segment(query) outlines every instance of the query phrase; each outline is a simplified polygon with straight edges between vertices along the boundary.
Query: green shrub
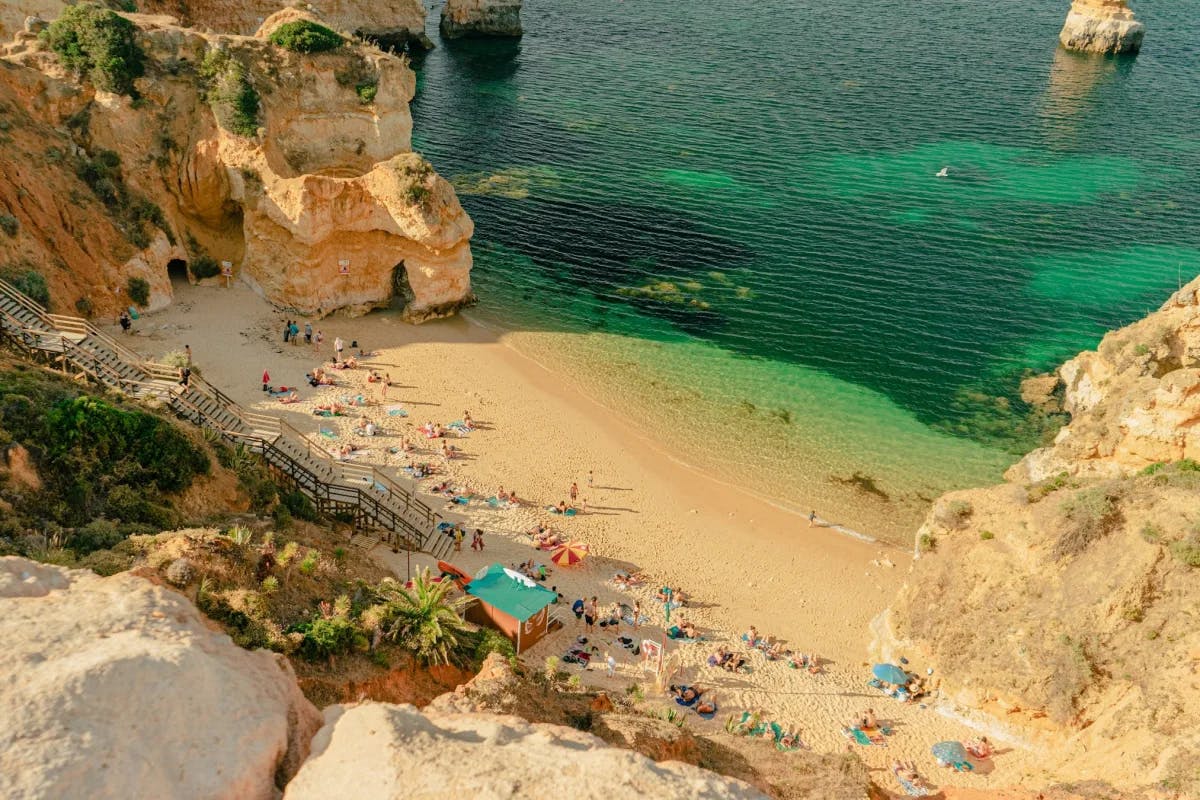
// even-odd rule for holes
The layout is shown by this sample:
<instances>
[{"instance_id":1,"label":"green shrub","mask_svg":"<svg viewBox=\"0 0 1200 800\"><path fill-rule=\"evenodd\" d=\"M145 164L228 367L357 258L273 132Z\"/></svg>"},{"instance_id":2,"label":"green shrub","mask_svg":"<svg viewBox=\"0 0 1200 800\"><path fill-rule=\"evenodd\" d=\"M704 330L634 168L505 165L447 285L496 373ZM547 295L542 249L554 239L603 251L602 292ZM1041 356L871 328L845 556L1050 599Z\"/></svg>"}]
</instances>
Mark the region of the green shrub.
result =
<instances>
[{"instance_id":1,"label":"green shrub","mask_svg":"<svg viewBox=\"0 0 1200 800\"><path fill-rule=\"evenodd\" d=\"M314 53L332 50L341 46L345 41L339 34L327 27L308 20L297 20L285 24L273 31L268 38L273 44L291 51L303 53Z\"/></svg>"},{"instance_id":2,"label":"green shrub","mask_svg":"<svg viewBox=\"0 0 1200 800\"><path fill-rule=\"evenodd\" d=\"M128 189L123 180L120 157L115 151L101 149L89 158L80 158L75 167L76 174L103 204L125 233L130 242L140 249L145 249L151 242L151 236L146 229L147 223L162 230L171 244L175 244L176 239L160 207Z\"/></svg>"},{"instance_id":3,"label":"green shrub","mask_svg":"<svg viewBox=\"0 0 1200 800\"><path fill-rule=\"evenodd\" d=\"M1200 535L1193 533L1183 539L1171 543L1169 547L1171 554L1180 562L1190 567L1200 567Z\"/></svg>"},{"instance_id":4,"label":"green shrub","mask_svg":"<svg viewBox=\"0 0 1200 800\"><path fill-rule=\"evenodd\" d=\"M94 310L93 304L88 297L82 297L77 299L74 305L76 311L82 316L89 319L93 316Z\"/></svg>"},{"instance_id":5,"label":"green shrub","mask_svg":"<svg viewBox=\"0 0 1200 800\"><path fill-rule=\"evenodd\" d=\"M498 653L506 659L512 659L516 654L512 643L509 639L493 629L483 627L476 635L476 642L473 654L473 658L476 664L481 664L492 653Z\"/></svg>"},{"instance_id":6,"label":"green shrub","mask_svg":"<svg viewBox=\"0 0 1200 800\"><path fill-rule=\"evenodd\" d=\"M980 540L987 541L995 539L995 535L992 531L984 530L980 532Z\"/></svg>"},{"instance_id":7,"label":"green shrub","mask_svg":"<svg viewBox=\"0 0 1200 800\"><path fill-rule=\"evenodd\" d=\"M280 586L278 578L274 576L266 576L261 583L261 590L264 595L271 595L278 591Z\"/></svg>"},{"instance_id":8,"label":"green shrub","mask_svg":"<svg viewBox=\"0 0 1200 800\"><path fill-rule=\"evenodd\" d=\"M240 136L251 138L257 136L260 105L259 95L251 83L245 66L222 50L212 50L207 53L201 65L199 73L205 96L213 110L219 124L226 129Z\"/></svg>"},{"instance_id":9,"label":"green shrub","mask_svg":"<svg viewBox=\"0 0 1200 800\"><path fill-rule=\"evenodd\" d=\"M1150 544L1159 544L1163 536L1163 531L1158 526L1148 522L1140 531L1140 535L1143 540Z\"/></svg>"},{"instance_id":10,"label":"green shrub","mask_svg":"<svg viewBox=\"0 0 1200 800\"><path fill-rule=\"evenodd\" d=\"M973 508L970 502L963 500L954 500L939 506L935 512L935 518L940 525L949 529L957 529L963 527L973 512Z\"/></svg>"},{"instance_id":11,"label":"green shrub","mask_svg":"<svg viewBox=\"0 0 1200 800\"><path fill-rule=\"evenodd\" d=\"M100 550L84 557L79 560L78 565L83 568L89 569L98 574L107 577L129 569L134 561L132 556L107 550Z\"/></svg>"},{"instance_id":12,"label":"green shrub","mask_svg":"<svg viewBox=\"0 0 1200 800\"><path fill-rule=\"evenodd\" d=\"M309 498L297 489L282 494L280 498L281 503L293 517L312 522L318 519L317 509Z\"/></svg>"},{"instance_id":13,"label":"green shrub","mask_svg":"<svg viewBox=\"0 0 1200 800\"><path fill-rule=\"evenodd\" d=\"M145 279L138 277L130 277L127 282L127 292L132 301L140 307L146 306L149 302L150 290L150 285Z\"/></svg>"},{"instance_id":14,"label":"green shrub","mask_svg":"<svg viewBox=\"0 0 1200 800\"><path fill-rule=\"evenodd\" d=\"M144 55L136 41L137 30L133 23L110 10L91 3L83 3L64 8L63 13L40 34L67 69L88 77L97 88L114 93L135 96L134 80L144 74Z\"/></svg>"},{"instance_id":15,"label":"green shrub","mask_svg":"<svg viewBox=\"0 0 1200 800\"><path fill-rule=\"evenodd\" d=\"M339 617L321 618L293 627L294 631L303 633L304 637L299 648L299 654L308 661L322 661L354 649L365 649L367 641L364 635L347 619Z\"/></svg>"},{"instance_id":16,"label":"green shrub","mask_svg":"<svg viewBox=\"0 0 1200 800\"><path fill-rule=\"evenodd\" d=\"M10 237L15 237L19 230L19 223L15 216L3 214L0 217L0 229Z\"/></svg>"},{"instance_id":17,"label":"green shrub","mask_svg":"<svg viewBox=\"0 0 1200 800\"><path fill-rule=\"evenodd\" d=\"M0 277L11 284L33 300L45 308L49 307L50 296L48 286L43 275L35 270L9 266L0 268Z\"/></svg>"},{"instance_id":18,"label":"green shrub","mask_svg":"<svg viewBox=\"0 0 1200 800\"><path fill-rule=\"evenodd\" d=\"M1053 556L1059 560L1081 553L1093 542L1106 535L1122 521L1119 503L1120 497L1117 487L1110 485L1093 487L1078 491L1059 506L1066 519L1063 530L1053 547Z\"/></svg>"},{"instance_id":19,"label":"green shrub","mask_svg":"<svg viewBox=\"0 0 1200 800\"><path fill-rule=\"evenodd\" d=\"M86 525L75 530L66 540L66 546L74 551L79 556L84 556L98 550L105 550L110 549L123 540L125 536L114 522L103 518L94 520Z\"/></svg>"},{"instance_id":20,"label":"green shrub","mask_svg":"<svg viewBox=\"0 0 1200 800\"><path fill-rule=\"evenodd\" d=\"M199 280L214 277L220 274L220 266L217 260L206 254L193 258L188 268L195 279Z\"/></svg>"},{"instance_id":21,"label":"green shrub","mask_svg":"<svg viewBox=\"0 0 1200 800\"><path fill-rule=\"evenodd\" d=\"M930 534L924 532L918 539L918 550L922 553L932 552L936 550L937 542L936 538Z\"/></svg>"},{"instance_id":22,"label":"green shrub","mask_svg":"<svg viewBox=\"0 0 1200 800\"><path fill-rule=\"evenodd\" d=\"M373 103L376 97L378 88L376 83L372 82L358 84L355 88L361 103L367 105Z\"/></svg>"},{"instance_id":23,"label":"green shrub","mask_svg":"<svg viewBox=\"0 0 1200 800\"><path fill-rule=\"evenodd\" d=\"M299 569L302 574L309 576L315 573L318 563L319 556L317 552L314 550L308 552L299 565Z\"/></svg>"}]
</instances>

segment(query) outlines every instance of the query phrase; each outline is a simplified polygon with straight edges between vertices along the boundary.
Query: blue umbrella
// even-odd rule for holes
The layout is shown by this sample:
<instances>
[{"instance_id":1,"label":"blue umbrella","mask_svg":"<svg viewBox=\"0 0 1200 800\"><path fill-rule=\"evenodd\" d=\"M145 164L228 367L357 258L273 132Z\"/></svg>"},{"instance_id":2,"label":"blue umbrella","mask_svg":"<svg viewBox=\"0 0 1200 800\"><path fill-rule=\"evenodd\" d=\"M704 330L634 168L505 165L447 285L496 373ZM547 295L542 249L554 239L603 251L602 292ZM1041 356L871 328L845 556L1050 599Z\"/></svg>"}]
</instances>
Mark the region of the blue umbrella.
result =
<instances>
[{"instance_id":1,"label":"blue umbrella","mask_svg":"<svg viewBox=\"0 0 1200 800\"><path fill-rule=\"evenodd\" d=\"M934 756L940 761L954 765L960 764L967 761L968 757L965 749L961 742L957 741L944 741L933 745L931 749Z\"/></svg>"},{"instance_id":2,"label":"blue umbrella","mask_svg":"<svg viewBox=\"0 0 1200 800\"><path fill-rule=\"evenodd\" d=\"M904 685L908 683L909 677L905 670L892 664L875 664L872 670L875 677L880 680L891 684Z\"/></svg>"}]
</instances>

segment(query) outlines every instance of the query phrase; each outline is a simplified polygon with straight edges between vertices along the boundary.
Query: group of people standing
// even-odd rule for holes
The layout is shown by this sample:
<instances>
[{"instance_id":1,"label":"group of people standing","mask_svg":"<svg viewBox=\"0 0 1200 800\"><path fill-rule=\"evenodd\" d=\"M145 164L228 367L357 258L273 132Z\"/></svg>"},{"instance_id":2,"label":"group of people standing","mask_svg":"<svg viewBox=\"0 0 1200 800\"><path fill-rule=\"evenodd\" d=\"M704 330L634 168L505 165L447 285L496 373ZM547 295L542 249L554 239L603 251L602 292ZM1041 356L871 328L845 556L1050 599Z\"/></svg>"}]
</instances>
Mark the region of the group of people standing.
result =
<instances>
[{"instance_id":1,"label":"group of people standing","mask_svg":"<svg viewBox=\"0 0 1200 800\"><path fill-rule=\"evenodd\" d=\"M301 330L299 323L295 320L286 320L283 331L283 340L285 344L291 343L293 345L298 344L300 340ZM311 323L306 322L303 327L303 339L305 344L315 344L319 347L323 339L323 335L321 331L316 331L315 334Z\"/></svg>"}]
</instances>

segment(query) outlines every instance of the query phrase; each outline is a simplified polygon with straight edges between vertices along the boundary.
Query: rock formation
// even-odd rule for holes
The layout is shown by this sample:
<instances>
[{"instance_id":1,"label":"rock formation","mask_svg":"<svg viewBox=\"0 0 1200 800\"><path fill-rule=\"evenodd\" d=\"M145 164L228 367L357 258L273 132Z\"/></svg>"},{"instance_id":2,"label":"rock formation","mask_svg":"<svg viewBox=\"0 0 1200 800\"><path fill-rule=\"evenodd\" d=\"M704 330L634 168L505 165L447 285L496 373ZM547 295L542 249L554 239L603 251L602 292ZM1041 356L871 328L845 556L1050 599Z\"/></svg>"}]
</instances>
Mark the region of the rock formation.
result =
<instances>
[{"instance_id":1,"label":"rock formation","mask_svg":"<svg viewBox=\"0 0 1200 800\"><path fill-rule=\"evenodd\" d=\"M575 800L607 800L614 797L667 797L680 799L763 798L761 793L744 783L676 762L655 763L632 752L608 746L593 736L565 727L529 723L516 717L482 714L423 714L412 706L369 703L356 706L333 705L325 710L325 725L313 739L312 755L286 789L285 800L324 800L353 785L360 800L391 800L402 797L420 800L448 797L569 797Z\"/></svg>"},{"instance_id":2,"label":"rock formation","mask_svg":"<svg viewBox=\"0 0 1200 800\"><path fill-rule=\"evenodd\" d=\"M1144 26L1135 19L1132 11L1125 0L1073 0L1070 10L1059 38L1062 45L1068 49L1088 53L1116 54L1137 52L1140 48L1144 34Z\"/></svg>"},{"instance_id":3,"label":"rock formation","mask_svg":"<svg viewBox=\"0 0 1200 800\"><path fill-rule=\"evenodd\" d=\"M402 50L409 47L430 49L434 46L425 33L426 12L421 0L323 0L317 7L326 23L337 30L376 42L385 50ZM286 5L285 0L140 0L139 9L147 13L168 14L178 19L186 26L242 35L253 35L266 19Z\"/></svg>"},{"instance_id":4,"label":"rock formation","mask_svg":"<svg viewBox=\"0 0 1200 800\"><path fill-rule=\"evenodd\" d=\"M447 0L441 15L440 30L442 35L449 39L468 37L515 37L523 35L520 19L521 0Z\"/></svg>"},{"instance_id":5,"label":"rock formation","mask_svg":"<svg viewBox=\"0 0 1200 800\"><path fill-rule=\"evenodd\" d=\"M1193 679L1200 666L1200 641L1190 617L1200 600L1200 519L1195 501L1200 492L1200 286L1200 278L1177 292L1157 313L1107 336L1096 351L1083 353L1060 368L1065 407L1073 416L1052 447L1033 453L1011 470L1004 486L951 493L938 501L917 535L918 561L891 609L875 621L875 657L932 666L944 700L988 714L1031 747L1054 747L1065 777L1103 779L1131 790L1159 782L1194 797L1200 786L1193 764L1200 753L1200 696ZM1043 380L1039 396L1050 395Z\"/></svg>"},{"instance_id":6,"label":"rock formation","mask_svg":"<svg viewBox=\"0 0 1200 800\"><path fill-rule=\"evenodd\" d=\"M320 725L320 714L299 692L290 666L281 655L238 649L225 634L215 632L185 597L125 573L108 578L7 556L0 559L0 673L6 677L0 689L0 796L16 798L121 797L263 799L274 798L307 755L309 740Z\"/></svg>"},{"instance_id":7,"label":"rock formation","mask_svg":"<svg viewBox=\"0 0 1200 800\"><path fill-rule=\"evenodd\" d=\"M1173 295L1158 311L1133 324L1105 336L1096 351L1087 351L1067 362L1057 371L1063 406L1072 416L1071 423L1060 431L1052 446L1031 452L1008 472L1009 480L1035 482L1062 474L1112 477L1141 470L1157 462L1172 462L1184 459L1200 460L1200 278Z\"/></svg>"},{"instance_id":8,"label":"rock formation","mask_svg":"<svg viewBox=\"0 0 1200 800\"><path fill-rule=\"evenodd\" d=\"M272 45L267 37L280 25L312 16L288 8L270 17L255 37L209 35L178 27L170 18L132 15L146 59L146 75L136 81L139 101L101 91L64 73L41 42L26 34L11 46L0 73L0 97L12 95L22 135L0 143L0 161L11 148L17 187L28 186L32 199L16 189L10 202L0 186L0 212L18 218L17 236L0 238L0 256L22 257L47 276L56 310L70 311L76 302L106 313L129 303L121 294L128 277L141 277L150 284L150 310L171 302L168 264L189 264L201 258L232 262L234 272L276 303L310 315L342 309L357 313L389 304L396 293L405 295L407 316L415 321L449 313L472 299L469 277L473 226L448 183L411 149L411 116L407 107L415 88L414 74L400 58L348 42L329 53L301 54ZM121 202L98 205L74 177L106 157L119 166L112 181L121 183ZM252 111L240 118L229 87L254 99ZM63 235L63 230L88 231L88 237Z\"/></svg>"}]
</instances>

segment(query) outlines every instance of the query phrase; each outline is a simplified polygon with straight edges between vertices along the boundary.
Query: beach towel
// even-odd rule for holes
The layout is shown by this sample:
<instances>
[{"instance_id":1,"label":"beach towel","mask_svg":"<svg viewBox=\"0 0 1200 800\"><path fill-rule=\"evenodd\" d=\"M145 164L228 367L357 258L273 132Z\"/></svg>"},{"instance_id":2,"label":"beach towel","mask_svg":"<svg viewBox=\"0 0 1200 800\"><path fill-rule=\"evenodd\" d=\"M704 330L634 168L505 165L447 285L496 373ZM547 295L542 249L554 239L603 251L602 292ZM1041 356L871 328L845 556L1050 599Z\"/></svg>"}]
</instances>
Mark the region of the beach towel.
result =
<instances>
[{"instance_id":1,"label":"beach towel","mask_svg":"<svg viewBox=\"0 0 1200 800\"><path fill-rule=\"evenodd\" d=\"M393 405L386 407L386 412L388 416L408 417L408 412L400 406Z\"/></svg>"},{"instance_id":2,"label":"beach towel","mask_svg":"<svg viewBox=\"0 0 1200 800\"><path fill-rule=\"evenodd\" d=\"M326 428L322 427L319 431L321 435L327 438L334 439L338 438L337 434L331 429Z\"/></svg>"},{"instance_id":3,"label":"beach towel","mask_svg":"<svg viewBox=\"0 0 1200 800\"><path fill-rule=\"evenodd\" d=\"M667 631L667 636L673 640L679 641L685 643L693 643L703 641L703 637L697 637L693 638L684 636L681 630L678 626L672 626ZM633 624L630 620L629 624Z\"/></svg>"},{"instance_id":4,"label":"beach towel","mask_svg":"<svg viewBox=\"0 0 1200 800\"><path fill-rule=\"evenodd\" d=\"M699 693L689 701L680 696L675 697L675 701L681 706L690 708L698 701L701 695ZM679 692L682 693L692 687L687 686L679 686Z\"/></svg>"},{"instance_id":5,"label":"beach towel","mask_svg":"<svg viewBox=\"0 0 1200 800\"><path fill-rule=\"evenodd\" d=\"M719 709L714 702L713 706L713 710L710 712L701 712L697 710L696 712L700 717L704 719L709 720L713 719L717 713Z\"/></svg>"},{"instance_id":6,"label":"beach towel","mask_svg":"<svg viewBox=\"0 0 1200 800\"><path fill-rule=\"evenodd\" d=\"M471 498L468 496L456 496L451 498L451 502L456 504L463 505L468 505Z\"/></svg>"},{"instance_id":7,"label":"beach towel","mask_svg":"<svg viewBox=\"0 0 1200 800\"><path fill-rule=\"evenodd\" d=\"M897 775L897 779L907 796L914 797L925 797L933 794L932 790L922 787L917 786L911 782L902 778Z\"/></svg>"},{"instance_id":8,"label":"beach towel","mask_svg":"<svg viewBox=\"0 0 1200 800\"><path fill-rule=\"evenodd\" d=\"M314 409L312 413L317 416L326 417L332 417L335 415L332 411L325 409Z\"/></svg>"}]
</instances>

